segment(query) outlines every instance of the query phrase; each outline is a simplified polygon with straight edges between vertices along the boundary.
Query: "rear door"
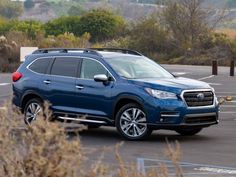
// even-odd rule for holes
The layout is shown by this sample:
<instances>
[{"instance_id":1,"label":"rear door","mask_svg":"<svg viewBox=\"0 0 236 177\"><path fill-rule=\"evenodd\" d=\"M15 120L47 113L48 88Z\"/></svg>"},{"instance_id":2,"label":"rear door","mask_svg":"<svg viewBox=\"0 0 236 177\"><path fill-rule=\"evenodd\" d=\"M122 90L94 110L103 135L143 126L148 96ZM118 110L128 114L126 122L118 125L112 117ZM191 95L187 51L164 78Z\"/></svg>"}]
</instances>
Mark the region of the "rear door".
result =
<instances>
[{"instance_id":1,"label":"rear door","mask_svg":"<svg viewBox=\"0 0 236 177\"><path fill-rule=\"evenodd\" d=\"M84 58L81 65L80 73L79 77L76 81L76 93L77 91L76 97L79 101L77 102L77 106L79 107L81 112L90 115L101 117L110 117L112 109L112 104L111 91L113 87L114 83L114 79L106 84L105 84L101 82L95 82L94 80L94 76L100 74L104 74L112 78L111 74L109 72L103 64L96 60L92 59Z\"/></svg>"},{"instance_id":2,"label":"rear door","mask_svg":"<svg viewBox=\"0 0 236 177\"><path fill-rule=\"evenodd\" d=\"M49 101L52 105L53 110L56 112L68 112L70 113L75 112L76 114L76 102L77 104L76 95L76 78L78 73L78 69L80 64L80 59L75 57L56 57L52 65L48 75L45 77L44 84L46 85L47 89L47 97Z\"/></svg>"},{"instance_id":3,"label":"rear door","mask_svg":"<svg viewBox=\"0 0 236 177\"><path fill-rule=\"evenodd\" d=\"M29 65L27 67L28 71L29 69L30 74L26 74L26 75L24 78L24 85L26 85L26 87L25 87L27 90L35 92L44 99L47 92L47 88L44 82L46 75L47 72L50 68L51 63L53 62L53 58L47 57L43 57L35 60Z\"/></svg>"}]
</instances>

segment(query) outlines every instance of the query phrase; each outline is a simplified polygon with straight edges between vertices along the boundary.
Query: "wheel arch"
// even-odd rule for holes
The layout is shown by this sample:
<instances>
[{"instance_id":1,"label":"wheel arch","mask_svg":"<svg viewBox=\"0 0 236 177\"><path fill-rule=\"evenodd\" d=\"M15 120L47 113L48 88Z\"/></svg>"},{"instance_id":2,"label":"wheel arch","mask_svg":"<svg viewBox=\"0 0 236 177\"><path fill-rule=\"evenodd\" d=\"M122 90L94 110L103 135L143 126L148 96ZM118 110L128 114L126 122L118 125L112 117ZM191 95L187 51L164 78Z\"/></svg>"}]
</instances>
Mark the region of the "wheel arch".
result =
<instances>
[{"instance_id":1,"label":"wheel arch","mask_svg":"<svg viewBox=\"0 0 236 177\"><path fill-rule=\"evenodd\" d=\"M113 119L115 119L115 117L120 108L129 103L135 103L139 105L139 107L140 105L143 110L144 108L143 103L145 102L140 98L138 96L130 95L121 95L123 96L119 96L115 103L113 107Z\"/></svg>"},{"instance_id":2,"label":"wheel arch","mask_svg":"<svg viewBox=\"0 0 236 177\"><path fill-rule=\"evenodd\" d=\"M23 95L21 103L21 111L23 114L26 105L28 101L34 98L36 98L43 102L44 98L43 100L42 96L41 96L36 92L32 91L28 91Z\"/></svg>"}]
</instances>

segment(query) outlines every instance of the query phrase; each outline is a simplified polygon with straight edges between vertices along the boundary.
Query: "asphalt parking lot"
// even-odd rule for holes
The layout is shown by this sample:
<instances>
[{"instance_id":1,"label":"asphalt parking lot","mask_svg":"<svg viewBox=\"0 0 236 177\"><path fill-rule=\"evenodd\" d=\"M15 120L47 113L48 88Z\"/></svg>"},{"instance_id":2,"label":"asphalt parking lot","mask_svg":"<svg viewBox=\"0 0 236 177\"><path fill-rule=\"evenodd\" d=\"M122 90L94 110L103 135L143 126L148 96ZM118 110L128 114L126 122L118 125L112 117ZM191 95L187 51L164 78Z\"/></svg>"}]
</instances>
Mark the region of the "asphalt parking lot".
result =
<instances>
[{"instance_id":1,"label":"asphalt parking lot","mask_svg":"<svg viewBox=\"0 0 236 177\"><path fill-rule=\"evenodd\" d=\"M166 148L166 139L168 139L171 143L177 140L181 146L182 154L181 165L186 176L190 176L219 177L223 176L230 177L236 177L236 93L236 77L229 77L229 67L219 67L219 76L211 76L211 67L203 66L163 65L166 69L175 74L183 77L187 77L205 81L214 87L216 91L216 95L219 97L233 96L233 101L224 103L221 107L220 118L220 124L204 129L199 135L192 137L186 137L180 136L176 133L171 131L155 131L149 139L145 141L135 141L137 142L124 141L124 144L120 148L120 153L126 162L135 163L140 171L144 173L151 168L156 168L160 163L164 163L167 165L169 173L174 175L173 171L174 169L172 164L166 156L164 152ZM114 148L116 144L124 140L122 140L114 128L102 127L101 128L88 130L81 132L80 137L85 149L94 150L94 152L90 159L92 161L97 159L103 150L103 149L109 147L105 151L103 161L111 165L117 166L117 163L115 159ZM11 74L0 74L0 105L11 96Z\"/></svg>"}]
</instances>

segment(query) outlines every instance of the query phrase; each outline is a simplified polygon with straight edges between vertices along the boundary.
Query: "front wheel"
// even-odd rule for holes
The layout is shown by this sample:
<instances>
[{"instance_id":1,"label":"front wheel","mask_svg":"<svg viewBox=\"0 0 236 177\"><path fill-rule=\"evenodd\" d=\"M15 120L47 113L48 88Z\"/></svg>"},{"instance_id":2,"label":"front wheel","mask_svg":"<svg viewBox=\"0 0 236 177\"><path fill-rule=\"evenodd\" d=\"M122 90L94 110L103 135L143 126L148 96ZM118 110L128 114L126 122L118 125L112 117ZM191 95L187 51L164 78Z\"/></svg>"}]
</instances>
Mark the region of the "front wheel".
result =
<instances>
[{"instance_id":1,"label":"front wheel","mask_svg":"<svg viewBox=\"0 0 236 177\"><path fill-rule=\"evenodd\" d=\"M147 124L147 118L145 113L141 107L138 104L130 103L121 108L116 115L116 127L119 133L125 138L129 140L137 140L144 139L149 136L152 132L152 130Z\"/></svg>"},{"instance_id":2,"label":"front wheel","mask_svg":"<svg viewBox=\"0 0 236 177\"><path fill-rule=\"evenodd\" d=\"M186 136L192 136L197 134L203 129L201 128L197 128L193 129L184 129L174 130L181 135Z\"/></svg>"}]
</instances>

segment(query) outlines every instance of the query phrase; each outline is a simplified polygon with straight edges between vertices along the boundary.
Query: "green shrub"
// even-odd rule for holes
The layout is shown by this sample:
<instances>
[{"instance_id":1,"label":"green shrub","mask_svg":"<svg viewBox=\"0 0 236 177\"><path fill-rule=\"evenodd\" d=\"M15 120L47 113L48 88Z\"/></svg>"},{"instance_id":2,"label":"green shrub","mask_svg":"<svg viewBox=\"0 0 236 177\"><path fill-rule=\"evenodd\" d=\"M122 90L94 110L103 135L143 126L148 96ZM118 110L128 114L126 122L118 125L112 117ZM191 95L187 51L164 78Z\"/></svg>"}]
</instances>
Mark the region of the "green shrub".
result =
<instances>
[{"instance_id":1,"label":"green shrub","mask_svg":"<svg viewBox=\"0 0 236 177\"><path fill-rule=\"evenodd\" d=\"M42 23L38 22L39 21L30 20L28 21L19 21L13 25L11 29L9 30L14 31L20 31L26 33L30 38L35 39L38 34L40 33L44 33L44 31Z\"/></svg>"},{"instance_id":2,"label":"green shrub","mask_svg":"<svg viewBox=\"0 0 236 177\"><path fill-rule=\"evenodd\" d=\"M90 39L93 41L102 41L110 38L114 36L116 32L120 27L124 25L124 21L122 17L115 15L111 12L107 11L108 10L96 9L98 10L93 10L81 16L80 23L80 35L86 32L90 33L92 38Z\"/></svg>"},{"instance_id":3,"label":"green shrub","mask_svg":"<svg viewBox=\"0 0 236 177\"><path fill-rule=\"evenodd\" d=\"M24 21L14 20L10 20L8 21L2 22L2 25L1 25L0 26L0 34L4 35L11 31L17 31L26 33L31 39L35 39L36 35L38 35L40 33L44 33L43 24L37 21L32 20ZM0 21L0 25L1 23Z\"/></svg>"},{"instance_id":4,"label":"green shrub","mask_svg":"<svg viewBox=\"0 0 236 177\"><path fill-rule=\"evenodd\" d=\"M72 33L76 35L78 35L78 34L80 30L80 17L76 16L70 16L68 17L61 17L57 19L50 21L44 25L44 28L47 36L49 35L53 35L55 36L66 33L67 32Z\"/></svg>"},{"instance_id":5,"label":"green shrub","mask_svg":"<svg viewBox=\"0 0 236 177\"><path fill-rule=\"evenodd\" d=\"M10 20L10 21L3 19L1 19L0 22L0 35L4 35L11 30L11 28L17 24L19 22L16 20Z\"/></svg>"}]
</instances>

